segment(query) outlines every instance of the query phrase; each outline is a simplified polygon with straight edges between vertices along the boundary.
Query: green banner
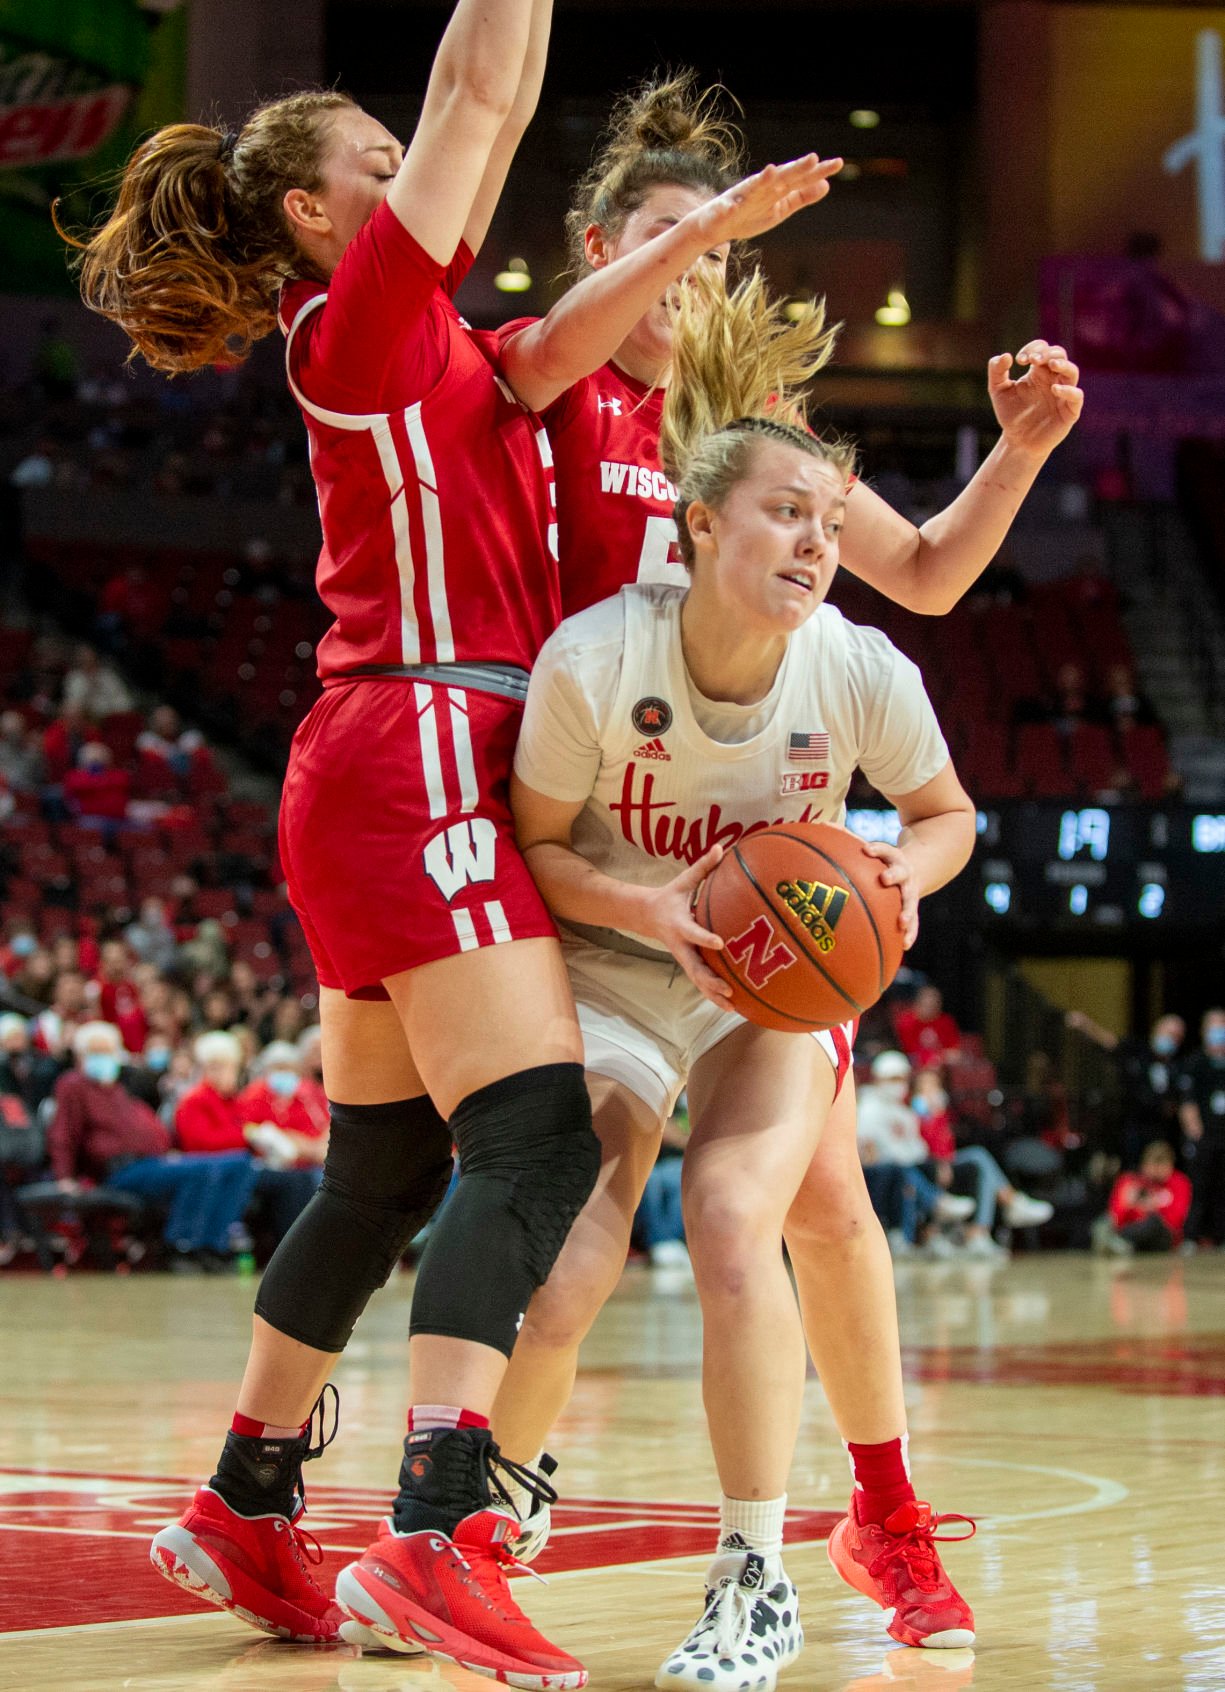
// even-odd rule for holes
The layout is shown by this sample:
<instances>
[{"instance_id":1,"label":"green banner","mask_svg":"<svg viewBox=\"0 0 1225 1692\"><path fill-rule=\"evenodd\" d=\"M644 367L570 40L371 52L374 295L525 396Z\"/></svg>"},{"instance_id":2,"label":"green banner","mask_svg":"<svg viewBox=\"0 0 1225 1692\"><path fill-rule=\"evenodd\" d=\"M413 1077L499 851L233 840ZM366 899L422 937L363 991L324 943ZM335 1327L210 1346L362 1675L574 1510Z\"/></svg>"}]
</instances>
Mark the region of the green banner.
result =
<instances>
[{"instance_id":1,"label":"green banner","mask_svg":"<svg viewBox=\"0 0 1225 1692\"><path fill-rule=\"evenodd\" d=\"M70 227L89 222L102 206L114 176L139 134L182 116L185 98L187 9L180 5L145 7L127 0L0 0L0 248L5 260L0 284L6 292L57 293L72 288L63 246L50 223L50 202L61 196L63 218Z\"/></svg>"}]
</instances>

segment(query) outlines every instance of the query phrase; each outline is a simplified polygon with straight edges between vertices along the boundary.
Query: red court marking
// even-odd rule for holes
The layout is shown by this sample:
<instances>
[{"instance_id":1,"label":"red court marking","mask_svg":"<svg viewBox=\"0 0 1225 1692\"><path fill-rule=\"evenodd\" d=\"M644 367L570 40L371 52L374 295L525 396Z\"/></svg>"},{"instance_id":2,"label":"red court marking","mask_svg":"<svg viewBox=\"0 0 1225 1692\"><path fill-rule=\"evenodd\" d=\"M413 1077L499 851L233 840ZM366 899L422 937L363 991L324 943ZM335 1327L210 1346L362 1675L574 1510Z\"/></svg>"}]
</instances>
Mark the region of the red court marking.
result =
<instances>
[{"instance_id":1,"label":"red court marking","mask_svg":"<svg viewBox=\"0 0 1225 1692\"><path fill-rule=\"evenodd\" d=\"M201 1611L205 1607L155 1573L148 1560L148 1541L157 1530L180 1515L194 1489L190 1482L161 1478L0 1469L0 1632L160 1617ZM554 1508L554 1537L536 1565L544 1575L701 1554L713 1548L719 1513L713 1505L598 1499L570 1499ZM386 1491L311 1484L309 1526L325 1550L320 1575L326 1586L343 1564L362 1553L390 1499ZM784 1537L793 1544L824 1541L842 1512L789 1510ZM71 1583L46 1580L51 1561L72 1571Z\"/></svg>"},{"instance_id":2,"label":"red court marking","mask_svg":"<svg viewBox=\"0 0 1225 1692\"><path fill-rule=\"evenodd\" d=\"M999 1385L1107 1386L1132 1395L1186 1397L1225 1397L1225 1337L1208 1336L1195 1341L1125 1338L1024 1346L995 1346L988 1350L969 1347L952 1347L945 1349L904 1350L903 1358L906 1375L924 1381L955 1381Z\"/></svg>"}]
</instances>

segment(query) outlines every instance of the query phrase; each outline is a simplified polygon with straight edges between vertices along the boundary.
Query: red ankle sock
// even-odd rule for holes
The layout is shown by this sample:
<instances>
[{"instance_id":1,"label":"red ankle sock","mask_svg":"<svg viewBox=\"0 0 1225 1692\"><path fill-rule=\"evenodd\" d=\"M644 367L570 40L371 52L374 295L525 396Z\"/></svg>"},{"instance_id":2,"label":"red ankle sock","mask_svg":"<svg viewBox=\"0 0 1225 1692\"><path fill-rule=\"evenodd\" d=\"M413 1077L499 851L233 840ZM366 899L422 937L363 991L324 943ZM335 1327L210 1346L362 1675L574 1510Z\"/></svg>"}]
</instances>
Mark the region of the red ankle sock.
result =
<instances>
[{"instance_id":1,"label":"red ankle sock","mask_svg":"<svg viewBox=\"0 0 1225 1692\"><path fill-rule=\"evenodd\" d=\"M409 1432L433 1428L489 1428L489 1418L457 1406L433 1404L416 1404L408 1410L407 1427Z\"/></svg>"},{"instance_id":2,"label":"red ankle sock","mask_svg":"<svg viewBox=\"0 0 1225 1692\"><path fill-rule=\"evenodd\" d=\"M890 1514L902 1504L916 1498L909 1474L908 1451L908 1434L886 1442L866 1445L845 1441L856 1489L857 1513L861 1522L883 1525Z\"/></svg>"},{"instance_id":3,"label":"red ankle sock","mask_svg":"<svg viewBox=\"0 0 1225 1692\"><path fill-rule=\"evenodd\" d=\"M230 1430L241 1437L278 1439L299 1438L306 1430L306 1422L296 1429L276 1424L269 1424L235 1412Z\"/></svg>"}]
</instances>

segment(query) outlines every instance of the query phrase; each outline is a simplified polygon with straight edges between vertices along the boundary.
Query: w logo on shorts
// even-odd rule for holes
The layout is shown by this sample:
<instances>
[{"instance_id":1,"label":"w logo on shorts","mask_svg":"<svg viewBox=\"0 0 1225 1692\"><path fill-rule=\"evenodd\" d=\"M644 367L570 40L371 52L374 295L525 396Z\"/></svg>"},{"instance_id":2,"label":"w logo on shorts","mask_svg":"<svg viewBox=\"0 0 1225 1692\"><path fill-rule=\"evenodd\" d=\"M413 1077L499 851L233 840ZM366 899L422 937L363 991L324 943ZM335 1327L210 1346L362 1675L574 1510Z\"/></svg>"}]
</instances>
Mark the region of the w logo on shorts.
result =
<instances>
[{"instance_id":1,"label":"w logo on shorts","mask_svg":"<svg viewBox=\"0 0 1225 1692\"><path fill-rule=\"evenodd\" d=\"M478 817L452 825L430 840L423 852L424 868L448 903L471 884L493 882L496 872L497 831L493 821Z\"/></svg>"}]
</instances>

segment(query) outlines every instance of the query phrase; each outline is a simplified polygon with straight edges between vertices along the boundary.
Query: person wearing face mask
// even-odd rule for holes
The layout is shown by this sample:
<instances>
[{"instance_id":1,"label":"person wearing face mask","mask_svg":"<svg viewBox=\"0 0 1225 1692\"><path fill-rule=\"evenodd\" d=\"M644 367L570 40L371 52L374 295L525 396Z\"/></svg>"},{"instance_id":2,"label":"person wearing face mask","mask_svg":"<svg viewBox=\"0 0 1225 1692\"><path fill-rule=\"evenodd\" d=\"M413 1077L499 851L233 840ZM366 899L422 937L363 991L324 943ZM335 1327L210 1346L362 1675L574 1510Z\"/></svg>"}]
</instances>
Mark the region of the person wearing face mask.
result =
<instances>
[{"instance_id":1,"label":"person wearing face mask","mask_svg":"<svg viewBox=\"0 0 1225 1692\"><path fill-rule=\"evenodd\" d=\"M321 1172L319 1162L305 1168L294 1167L296 1146L281 1144L287 1138L275 1129L275 1141L260 1132L262 1122L251 1115L240 1097L242 1057L239 1041L229 1032L213 1031L197 1038L193 1052L201 1073L199 1083L182 1096L175 1111L174 1130L181 1150L190 1154L222 1151L254 1153L257 1160L253 1190L276 1243L283 1238L317 1189Z\"/></svg>"},{"instance_id":2,"label":"person wearing face mask","mask_svg":"<svg viewBox=\"0 0 1225 1692\"><path fill-rule=\"evenodd\" d=\"M54 1089L63 1068L52 1056L32 1048L29 1025L24 1017L10 1012L0 1016L0 1094L19 1098L27 1111L32 1116Z\"/></svg>"},{"instance_id":3,"label":"person wearing face mask","mask_svg":"<svg viewBox=\"0 0 1225 1692\"><path fill-rule=\"evenodd\" d=\"M1181 1137L1179 1114L1182 1101L1183 1051L1187 1027L1181 1016L1165 1013L1155 1020L1146 1039L1123 1039L1081 1011L1071 1011L1065 1019L1067 1025L1114 1055L1120 1078L1121 1115L1119 1152L1124 1169L1137 1168L1145 1146L1155 1139L1177 1142Z\"/></svg>"},{"instance_id":4,"label":"person wearing face mask","mask_svg":"<svg viewBox=\"0 0 1225 1692\"><path fill-rule=\"evenodd\" d=\"M941 1182L946 1173L955 1180L959 1172L968 1173L975 1181L977 1208L973 1221L965 1226L965 1248L967 1255L987 1259L1006 1258L1009 1252L993 1238L998 1207L1003 1204L1005 1224L1013 1228L1040 1226L1053 1216L1053 1206L1045 1200L1035 1199L1015 1189L992 1154L984 1146L958 1146L949 1099L939 1069L925 1068L916 1073L909 1105L919 1120L921 1133L931 1156L927 1172Z\"/></svg>"},{"instance_id":5,"label":"person wearing face mask","mask_svg":"<svg viewBox=\"0 0 1225 1692\"><path fill-rule=\"evenodd\" d=\"M53 1175L67 1196L81 1189L82 1184L98 1183L170 1206L164 1232L168 1268L176 1272L211 1267L228 1259L232 1230L240 1221L254 1189L255 1173L247 1155L230 1153L189 1159L172 1152L171 1135L150 1107L118 1085L124 1054L120 1033L114 1025L96 1021L83 1024L73 1035L74 1068L60 1078L55 1089L55 1113L48 1131L48 1149Z\"/></svg>"},{"instance_id":6,"label":"person wearing face mask","mask_svg":"<svg viewBox=\"0 0 1225 1692\"><path fill-rule=\"evenodd\" d=\"M1225 1243L1225 1008L1213 1007L1206 1011L1201 1022L1201 1050L1188 1060L1180 1080L1180 1122L1194 1155L1191 1165L1192 1201L1186 1224L1184 1250L1202 1245L1219 1246Z\"/></svg>"},{"instance_id":7,"label":"person wearing face mask","mask_svg":"<svg viewBox=\"0 0 1225 1692\"><path fill-rule=\"evenodd\" d=\"M298 1046L285 1041L274 1041L264 1048L255 1061L255 1076L239 1095L238 1103L247 1123L272 1129L282 1145L281 1156L288 1160L287 1166L299 1168L317 1167L323 1164L327 1146L327 1116L302 1069L302 1058ZM259 1142L249 1128L248 1142L258 1146Z\"/></svg>"},{"instance_id":8,"label":"person wearing face mask","mask_svg":"<svg viewBox=\"0 0 1225 1692\"><path fill-rule=\"evenodd\" d=\"M944 1191L951 1182L951 1166L929 1168L930 1150L921 1131L920 1117L908 1102L912 1076L910 1061L899 1051L881 1052L871 1063L871 1081L858 1091L856 1128L859 1152L873 1206L885 1227L894 1256L909 1256L918 1245L920 1228L927 1219L937 1223L963 1221L974 1212L974 1200ZM948 1256L954 1248L938 1229L931 1230L926 1245L932 1255Z\"/></svg>"}]
</instances>

